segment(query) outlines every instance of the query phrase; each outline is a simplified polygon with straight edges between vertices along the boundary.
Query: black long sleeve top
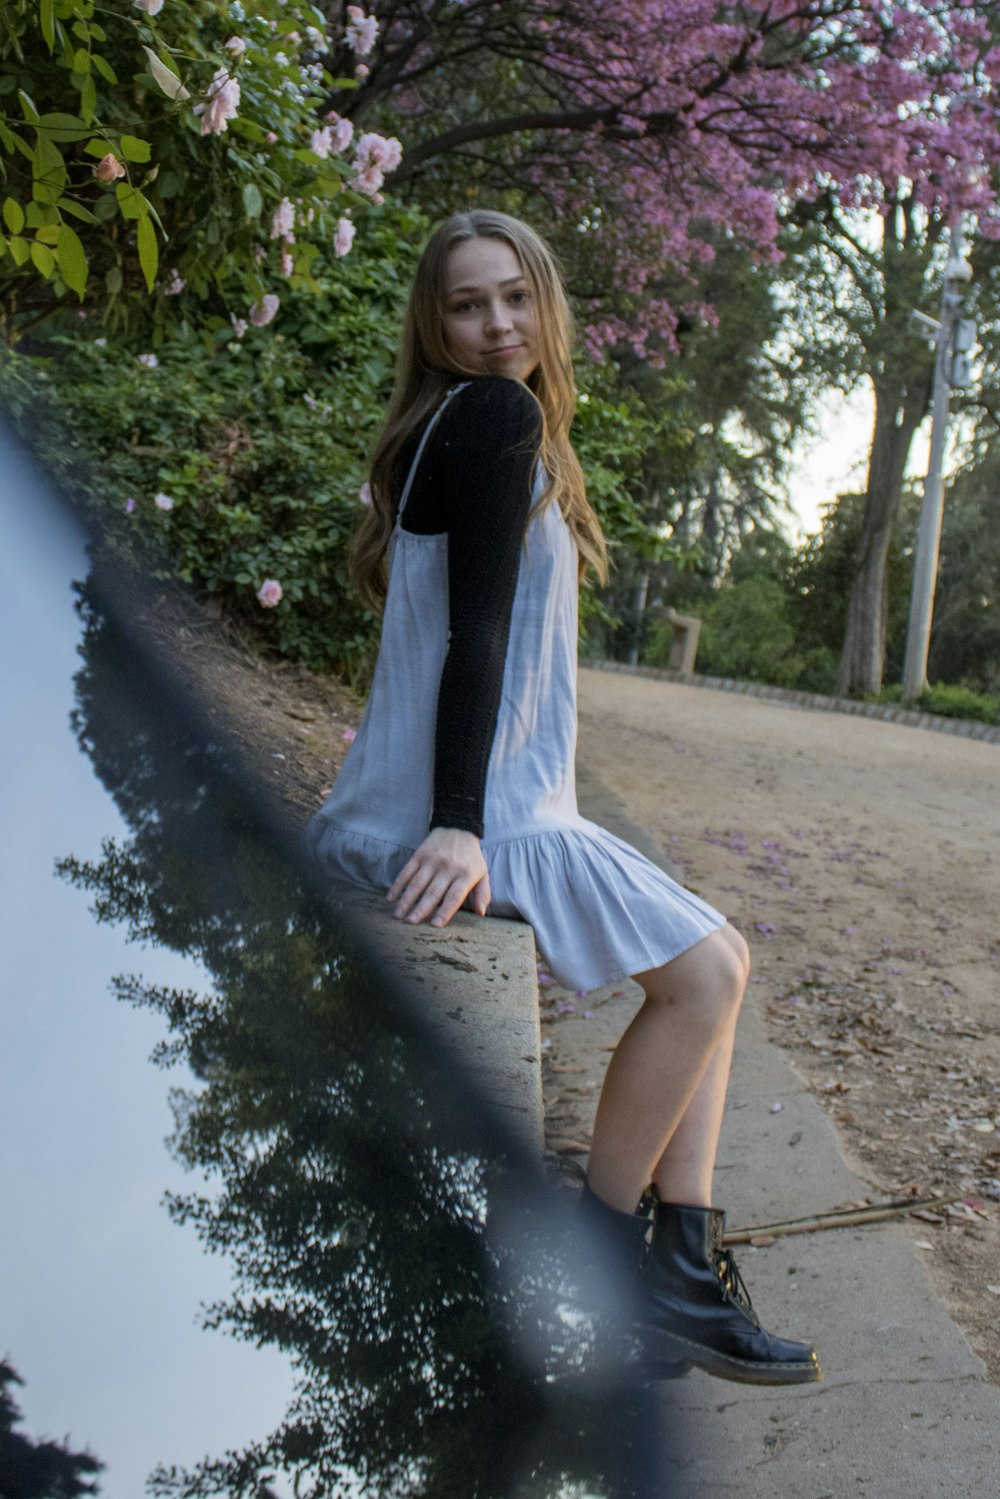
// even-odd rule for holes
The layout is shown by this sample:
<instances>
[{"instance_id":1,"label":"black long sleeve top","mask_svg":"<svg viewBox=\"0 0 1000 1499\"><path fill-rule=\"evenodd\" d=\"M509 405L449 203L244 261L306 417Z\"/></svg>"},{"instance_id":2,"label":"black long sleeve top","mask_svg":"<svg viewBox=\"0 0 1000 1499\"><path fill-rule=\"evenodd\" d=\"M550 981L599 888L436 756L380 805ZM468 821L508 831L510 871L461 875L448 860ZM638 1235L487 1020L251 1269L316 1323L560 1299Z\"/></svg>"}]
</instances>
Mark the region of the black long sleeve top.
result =
<instances>
[{"instance_id":1,"label":"black long sleeve top","mask_svg":"<svg viewBox=\"0 0 1000 1499\"><path fill-rule=\"evenodd\" d=\"M482 837L486 774L497 722L514 595L541 431L541 413L532 395L521 382L499 376L476 377L449 402L424 450L402 518L403 529L418 534L448 534L449 645L441 677L437 707L433 805L430 827L458 827ZM399 491L413 460L422 431L410 435L399 456Z\"/></svg>"}]
</instances>

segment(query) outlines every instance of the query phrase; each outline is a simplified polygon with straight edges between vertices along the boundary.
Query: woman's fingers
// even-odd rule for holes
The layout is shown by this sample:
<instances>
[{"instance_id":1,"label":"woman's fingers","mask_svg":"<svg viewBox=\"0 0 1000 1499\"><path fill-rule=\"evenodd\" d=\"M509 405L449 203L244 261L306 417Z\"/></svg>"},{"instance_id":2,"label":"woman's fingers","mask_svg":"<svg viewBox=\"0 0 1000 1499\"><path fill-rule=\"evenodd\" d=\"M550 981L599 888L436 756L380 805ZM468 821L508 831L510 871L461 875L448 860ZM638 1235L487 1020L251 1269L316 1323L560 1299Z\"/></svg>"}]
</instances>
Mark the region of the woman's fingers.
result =
<instances>
[{"instance_id":1,"label":"woman's fingers","mask_svg":"<svg viewBox=\"0 0 1000 1499\"><path fill-rule=\"evenodd\" d=\"M485 916L491 902L491 892L488 872L486 872L474 887L471 893L471 907L479 916Z\"/></svg>"},{"instance_id":2,"label":"woman's fingers","mask_svg":"<svg viewBox=\"0 0 1000 1499\"><path fill-rule=\"evenodd\" d=\"M443 926L448 922L471 892L476 892L474 907L483 915L489 900L488 876L478 838L462 830L437 828L433 830L404 866L387 893L387 898L395 903L393 916L416 924L432 917L434 925ZM486 881L486 902L482 904L481 886Z\"/></svg>"}]
</instances>

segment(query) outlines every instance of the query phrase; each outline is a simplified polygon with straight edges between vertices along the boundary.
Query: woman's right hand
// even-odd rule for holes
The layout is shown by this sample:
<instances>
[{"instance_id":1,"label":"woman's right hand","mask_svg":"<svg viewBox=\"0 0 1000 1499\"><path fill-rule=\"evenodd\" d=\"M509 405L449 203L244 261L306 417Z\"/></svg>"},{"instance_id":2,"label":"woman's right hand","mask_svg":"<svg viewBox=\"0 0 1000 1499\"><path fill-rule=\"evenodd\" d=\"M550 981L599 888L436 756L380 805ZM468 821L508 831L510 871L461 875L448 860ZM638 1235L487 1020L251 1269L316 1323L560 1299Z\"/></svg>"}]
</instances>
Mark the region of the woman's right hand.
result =
<instances>
[{"instance_id":1,"label":"woman's right hand","mask_svg":"<svg viewBox=\"0 0 1000 1499\"><path fill-rule=\"evenodd\" d=\"M400 872L387 894L387 900L396 903L393 913L395 917L415 924L429 919L432 926L443 927L471 895L471 908L481 916L486 914L491 897L488 871L478 837L473 833L460 829L437 827L431 831Z\"/></svg>"}]
</instances>

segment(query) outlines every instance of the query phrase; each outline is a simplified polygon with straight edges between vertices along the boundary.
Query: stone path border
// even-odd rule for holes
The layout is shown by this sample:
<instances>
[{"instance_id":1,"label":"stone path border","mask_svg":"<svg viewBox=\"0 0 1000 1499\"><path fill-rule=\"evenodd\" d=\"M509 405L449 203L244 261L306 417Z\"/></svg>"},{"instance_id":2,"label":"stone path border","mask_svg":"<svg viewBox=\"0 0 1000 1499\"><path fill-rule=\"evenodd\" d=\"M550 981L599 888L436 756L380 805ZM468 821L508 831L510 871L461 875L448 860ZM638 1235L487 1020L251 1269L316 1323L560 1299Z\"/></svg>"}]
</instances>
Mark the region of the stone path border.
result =
<instances>
[{"instance_id":1,"label":"stone path border","mask_svg":"<svg viewBox=\"0 0 1000 1499\"><path fill-rule=\"evenodd\" d=\"M834 712L876 719L992 743L1000 744L1000 727L966 719L955 719L890 704L878 704L783 688L758 682L715 677L694 673L683 673L666 669L631 665L601 658L581 658L579 665L584 667L746 695L808 710Z\"/></svg>"}]
</instances>

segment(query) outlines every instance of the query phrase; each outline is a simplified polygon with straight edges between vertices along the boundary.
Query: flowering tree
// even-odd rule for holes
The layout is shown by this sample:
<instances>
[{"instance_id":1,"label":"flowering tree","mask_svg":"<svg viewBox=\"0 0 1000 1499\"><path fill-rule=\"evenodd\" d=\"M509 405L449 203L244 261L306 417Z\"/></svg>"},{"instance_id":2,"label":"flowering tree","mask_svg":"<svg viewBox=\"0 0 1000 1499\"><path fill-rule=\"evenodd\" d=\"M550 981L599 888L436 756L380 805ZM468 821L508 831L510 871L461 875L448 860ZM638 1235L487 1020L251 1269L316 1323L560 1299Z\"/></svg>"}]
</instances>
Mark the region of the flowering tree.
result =
<instances>
[{"instance_id":1,"label":"flowering tree","mask_svg":"<svg viewBox=\"0 0 1000 1499\"><path fill-rule=\"evenodd\" d=\"M12 0L4 8L0 45L0 166L4 177L0 242L0 301L10 337L69 298L128 310L130 292L155 293L159 300L184 293L236 301L235 331L271 321L279 307L281 281L318 288L313 272L318 257L348 254L355 230L352 213L379 197L384 173L400 164L401 144L368 131L356 140L349 114L359 60L376 42L377 21L349 6L334 50L324 13L311 4L264 0L248 14L241 5L201 0L134 0L99 9L93 0ZM336 79L325 65L336 49L350 66ZM344 101L340 113L320 108L333 87Z\"/></svg>"},{"instance_id":2,"label":"flowering tree","mask_svg":"<svg viewBox=\"0 0 1000 1499\"><path fill-rule=\"evenodd\" d=\"M712 236L720 230L774 257L780 205L830 191L841 205L880 204L883 183L909 178L919 204L948 212L971 207L995 228L991 166L1000 158L999 49L991 35L987 0L769 0L720 6L715 0L571 0L550 9L524 0L484 0L444 8L434 0L382 0L378 8L381 30L351 109L356 120L405 120L407 155L393 181L440 200L467 196L471 186L533 198L551 225L564 226L563 243L589 319L588 341L595 350L627 333L638 349L654 352L674 341L685 272L712 255ZM348 95L333 88L328 103L340 109Z\"/></svg>"}]
</instances>

